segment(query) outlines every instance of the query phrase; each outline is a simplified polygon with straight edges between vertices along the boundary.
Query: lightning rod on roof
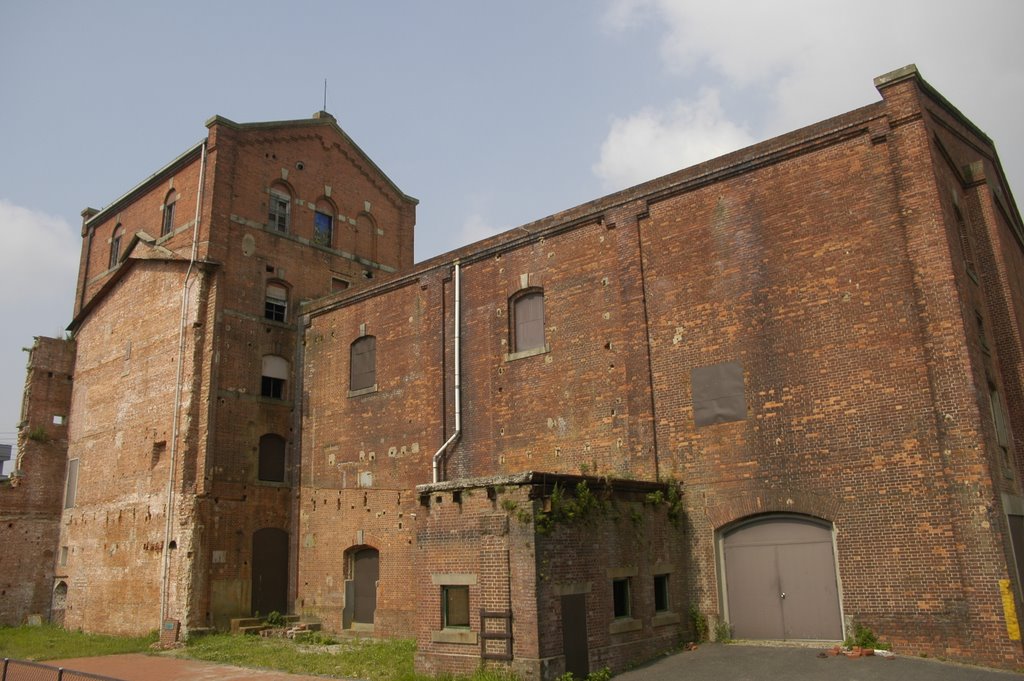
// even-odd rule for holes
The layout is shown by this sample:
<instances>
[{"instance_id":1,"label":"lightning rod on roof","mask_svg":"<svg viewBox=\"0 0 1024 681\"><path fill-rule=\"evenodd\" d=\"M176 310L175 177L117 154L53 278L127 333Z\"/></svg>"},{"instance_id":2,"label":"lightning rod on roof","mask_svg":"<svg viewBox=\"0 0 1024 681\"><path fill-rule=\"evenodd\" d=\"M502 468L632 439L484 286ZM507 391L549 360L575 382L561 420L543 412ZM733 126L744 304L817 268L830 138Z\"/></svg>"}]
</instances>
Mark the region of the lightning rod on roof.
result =
<instances>
[{"instance_id":1,"label":"lightning rod on roof","mask_svg":"<svg viewBox=\"0 0 1024 681\"><path fill-rule=\"evenodd\" d=\"M327 80L325 77L324 84L324 88L323 109L325 111L327 111Z\"/></svg>"}]
</instances>

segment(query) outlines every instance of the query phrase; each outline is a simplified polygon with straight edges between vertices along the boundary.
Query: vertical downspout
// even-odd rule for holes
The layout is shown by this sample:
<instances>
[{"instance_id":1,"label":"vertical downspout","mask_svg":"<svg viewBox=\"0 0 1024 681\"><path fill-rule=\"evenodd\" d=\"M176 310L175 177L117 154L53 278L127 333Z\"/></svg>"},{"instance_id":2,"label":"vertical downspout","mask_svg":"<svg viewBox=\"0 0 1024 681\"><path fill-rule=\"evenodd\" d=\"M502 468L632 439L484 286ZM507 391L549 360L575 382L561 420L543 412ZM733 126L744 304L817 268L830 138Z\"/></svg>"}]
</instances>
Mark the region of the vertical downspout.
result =
<instances>
[{"instance_id":1,"label":"vertical downspout","mask_svg":"<svg viewBox=\"0 0 1024 681\"><path fill-rule=\"evenodd\" d=\"M189 283L198 255L198 243L207 153L207 144L204 140L202 147L201 161L192 246L189 264L183 283L181 308L179 322L179 334L171 442L166 496L165 517L165 527L162 556L160 619L159 626L162 628L168 609L169 549L172 531L172 518L177 454L180 426L179 428L182 397L182 379L186 338L185 331L188 311L189 291Z\"/></svg>"},{"instance_id":2,"label":"vertical downspout","mask_svg":"<svg viewBox=\"0 0 1024 681\"><path fill-rule=\"evenodd\" d=\"M650 336L650 327L648 307L648 297L644 261L644 248L641 223L644 217L638 216L636 220L638 249L642 299L644 338L647 356L648 380L651 403L652 429L652 444L654 452L655 481L660 481L660 468L657 433L658 423L656 412L656 397L653 378L653 360Z\"/></svg>"},{"instance_id":3,"label":"vertical downspout","mask_svg":"<svg viewBox=\"0 0 1024 681\"><path fill-rule=\"evenodd\" d=\"M460 329L461 323L460 318L461 298L460 264L457 260L454 264L454 382L455 430L451 436L433 456L432 477L434 483L440 482L440 463L447 450L461 434L461 386L460 363Z\"/></svg>"}]
</instances>

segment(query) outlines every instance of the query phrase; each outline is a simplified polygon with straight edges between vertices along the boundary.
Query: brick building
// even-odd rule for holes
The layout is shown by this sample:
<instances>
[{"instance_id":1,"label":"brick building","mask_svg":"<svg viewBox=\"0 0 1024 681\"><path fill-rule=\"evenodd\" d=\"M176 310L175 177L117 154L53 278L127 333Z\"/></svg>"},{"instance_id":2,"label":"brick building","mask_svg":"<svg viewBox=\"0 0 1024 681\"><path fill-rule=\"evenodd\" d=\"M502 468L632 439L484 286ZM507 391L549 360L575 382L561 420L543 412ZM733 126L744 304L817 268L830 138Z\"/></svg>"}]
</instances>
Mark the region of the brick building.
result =
<instances>
[{"instance_id":1,"label":"brick building","mask_svg":"<svg viewBox=\"0 0 1024 681\"><path fill-rule=\"evenodd\" d=\"M419 669L439 672L500 663L538 680L608 666L618 670L690 636L690 609L746 639L839 639L858 621L901 649L1010 667L1024 663L1019 630L1024 540L1022 344L1024 229L991 141L909 66L876 79L880 102L560 213L419 264L412 264L414 206L323 113L309 121L240 125L214 117L207 139L101 212L86 211L67 437L67 489L52 582L68 625L103 631L143 631L168 617L190 630L224 626L230 617L283 608L320 621L327 630L377 636L417 636Z\"/></svg>"}]
</instances>

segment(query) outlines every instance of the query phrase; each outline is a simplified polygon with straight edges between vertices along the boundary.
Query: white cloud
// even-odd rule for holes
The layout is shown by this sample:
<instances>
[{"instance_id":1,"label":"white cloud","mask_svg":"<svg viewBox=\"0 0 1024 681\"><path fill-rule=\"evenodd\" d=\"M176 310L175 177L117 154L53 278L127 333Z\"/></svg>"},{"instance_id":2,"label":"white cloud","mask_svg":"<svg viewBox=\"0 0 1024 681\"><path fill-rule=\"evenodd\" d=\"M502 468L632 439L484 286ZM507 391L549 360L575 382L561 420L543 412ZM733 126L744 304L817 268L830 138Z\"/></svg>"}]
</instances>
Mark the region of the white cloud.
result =
<instances>
[{"instance_id":1,"label":"white cloud","mask_svg":"<svg viewBox=\"0 0 1024 681\"><path fill-rule=\"evenodd\" d=\"M13 444L15 428L20 417L20 407L27 357L21 348L31 346L33 337L39 335L60 336L71 319L81 238L78 231L63 219L18 206L0 198L0 289L4 290L3 305L5 321L0 332L0 415L0 442Z\"/></svg>"},{"instance_id":2,"label":"white cloud","mask_svg":"<svg viewBox=\"0 0 1024 681\"><path fill-rule=\"evenodd\" d=\"M706 160L748 145L753 139L744 128L726 119L723 114L717 91L709 89L702 92L697 100L690 102L678 100L667 110L647 108L624 119L616 119L601 147L600 159L592 169L608 190L620 189Z\"/></svg>"},{"instance_id":3,"label":"white cloud","mask_svg":"<svg viewBox=\"0 0 1024 681\"><path fill-rule=\"evenodd\" d=\"M872 78L910 63L917 63L922 75L994 138L999 146L1012 181L1024 175L1024 132L1019 124L1024 73L1024 43L1015 35L1024 20L1024 4L1016 0L978 0L967 13L951 0L864 0L857 4L811 0L697 2L693 0L611 0L604 15L605 26L612 31L629 31L644 25L655 25L663 32L658 51L666 74L730 94L729 101L743 101L749 113L723 112L722 120L743 120L760 140L878 100ZM978 36L983 36L984 49L976 49Z\"/></svg>"}]
</instances>

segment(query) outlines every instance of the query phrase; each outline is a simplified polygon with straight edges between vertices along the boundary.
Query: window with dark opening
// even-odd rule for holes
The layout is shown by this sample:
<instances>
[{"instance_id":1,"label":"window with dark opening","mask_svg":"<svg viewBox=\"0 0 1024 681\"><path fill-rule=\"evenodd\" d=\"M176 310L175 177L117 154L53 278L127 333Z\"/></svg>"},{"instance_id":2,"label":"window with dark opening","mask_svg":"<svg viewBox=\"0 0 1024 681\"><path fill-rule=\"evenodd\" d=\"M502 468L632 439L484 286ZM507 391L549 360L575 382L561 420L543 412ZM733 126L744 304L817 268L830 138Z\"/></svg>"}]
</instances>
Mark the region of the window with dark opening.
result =
<instances>
[{"instance_id":1,"label":"window with dark opening","mask_svg":"<svg viewBox=\"0 0 1024 681\"><path fill-rule=\"evenodd\" d=\"M613 579L613 613L615 618L621 618L630 617L631 613L630 602L630 582L629 578Z\"/></svg>"},{"instance_id":2,"label":"window with dark opening","mask_svg":"<svg viewBox=\"0 0 1024 681\"><path fill-rule=\"evenodd\" d=\"M258 480L270 482L285 482L285 440L282 436L275 434L266 434L261 437L259 443L258 474Z\"/></svg>"},{"instance_id":3,"label":"window with dark opening","mask_svg":"<svg viewBox=\"0 0 1024 681\"><path fill-rule=\"evenodd\" d=\"M376 384L375 363L375 336L362 336L352 343L350 350L350 390L355 391L370 388Z\"/></svg>"},{"instance_id":4,"label":"window with dark opening","mask_svg":"<svg viewBox=\"0 0 1024 681\"><path fill-rule=\"evenodd\" d=\"M665 612L670 610L669 597L669 575L664 574L654 576L654 590L655 612Z\"/></svg>"},{"instance_id":5,"label":"window with dark opening","mask_svg":"<svg viewBox=\"0 0 1024 681\"><path fill-rule=\"evenodd\" d=\"M470 623L469 618L469 587L465 585L450 585L442 587L442 628L468 628Z\"/></svg>"},{"instance_id":6,"label":"window with dark opening","mask_svg":"<svg viewBox=\"0 0 1024 681\"><path fill-rule=\"evenodd\" d=\"M272 355L265 355L263 359L261 390L261 396L276 399L284 399L285 391L285 385L289 372L289 363L283 358Z\"/></svg>"},{"instance_id":7,"label":"window with dark opening","mask_svg":"<svg viewBox=\"0 0 1024 681\"><path fill-rule=\"evenodd\" d=\"M172 189L165 198L162 215L161 237L162 236L172 233L174 228L175 205L176 197L175 193Z\"/></svg>"},{"instance_id":8,"label":"window with dark opening","mask_svg":"<svg viewBox=\"0 0 1024 681\"><path fill-rule=\"evenodd\" d=\"M960 207L954 203L954 212L957 225L958 236L960 243L966 270L971 277L976 281L977 277L974 259L974 251L969 230Z\"/></svg>"},{"instance_id":9,"label":"window with dark opening","mask_svg":"<svg viewBox=\"0 0 1024 681\"><path fill-rule=\"evenodd\" d=\"M275 187L270 190L270 196L268 212L268 224L270 228L280 232L288 232L290 209L290 195L287 190L282 187Z\"/></svg>"},{"instance_id":10,"label":"window with dark opening","mask_svg":"<svg viewBox=\"0 0 1024 681\"><path fill-rule=\"evenodd\" d=\"M512 352L522 352L545 347L544 328L544 292L538 289L533 289L519 295L512 302L513 345Z\"/></svg>"},{"instance_id":11,"label":"window with dark opening","mask_svg":"<svg viewBox=\"0 0 1024 681\"><path fill-rule=\"evenodd\" d=\"M113 268L117 265L120 256L122 239L124 232L122 225L118 224L115 229L111 241L109 264L109 268Z\"/></svg>"},{"instance_id":12,"label":"window with dark opening","mask_svg":"<svg viewBox=\"0 0 1024 681\"><path fill-rule=\"evenodd\" d=\"M286 321L287 303L287 289L279 284L268 284L266 288L265 307L264 315L266 319L274 321L282 322Z\"/></svg>"}]
</instances>

